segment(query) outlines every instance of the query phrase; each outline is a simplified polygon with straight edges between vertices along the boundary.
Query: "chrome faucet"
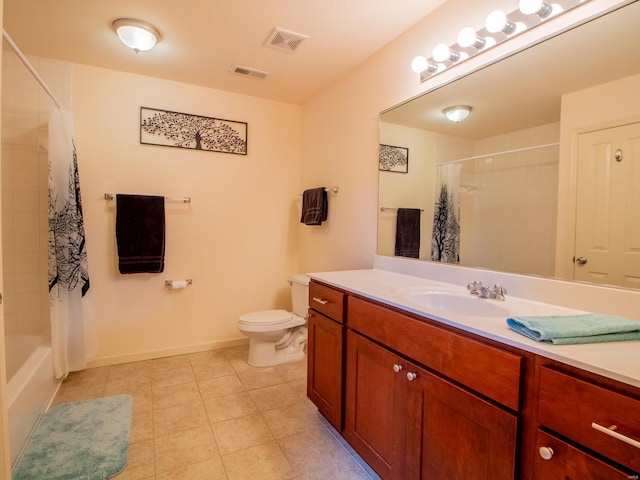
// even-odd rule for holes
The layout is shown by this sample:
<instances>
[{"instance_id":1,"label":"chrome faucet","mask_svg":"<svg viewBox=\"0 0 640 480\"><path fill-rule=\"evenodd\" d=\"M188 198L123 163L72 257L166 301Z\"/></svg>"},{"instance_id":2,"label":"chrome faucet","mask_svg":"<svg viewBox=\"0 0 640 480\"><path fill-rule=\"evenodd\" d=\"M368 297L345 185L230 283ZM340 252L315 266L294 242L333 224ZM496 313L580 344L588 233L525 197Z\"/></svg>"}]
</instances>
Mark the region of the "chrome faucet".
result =
<instances>
[{"instance_id":1,"label":"chrome faucet","mask_svg":"<svg viewBox=\"0 0 640 480\"><path fill-rule=\"evenodd\" d=\"M492 289L481 284L483 283L479 281L475 281L468 284L467 288L470 292L471 296L472 295L478 296L479 298L492 299L503 301L505 300L505 296L507 292L506 288L500 284L495 284Z\"/></svg>"}]
</instances>

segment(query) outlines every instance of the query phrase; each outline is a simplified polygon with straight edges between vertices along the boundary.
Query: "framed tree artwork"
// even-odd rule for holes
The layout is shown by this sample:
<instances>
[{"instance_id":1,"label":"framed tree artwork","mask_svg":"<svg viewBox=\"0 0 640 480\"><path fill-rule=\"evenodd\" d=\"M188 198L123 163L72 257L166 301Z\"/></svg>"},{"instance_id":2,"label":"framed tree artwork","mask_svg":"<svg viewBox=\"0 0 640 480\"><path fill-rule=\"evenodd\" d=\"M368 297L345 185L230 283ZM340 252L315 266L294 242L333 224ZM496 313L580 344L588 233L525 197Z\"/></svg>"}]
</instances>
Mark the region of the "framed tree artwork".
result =
<instances>
[{"instance_id":1,"label":"framed tree artwork","mask_svg":"<svg viewBox=\"0 0 640 480\"><path fill-rule=\"evenodd\" d=\"M247 155L247 123L157 109L145 107L140 108L140 144L147 144L243 155Z\"/></svg>"},{"instance_id":2,"label":"framed tree artwork","mask_svg":"<svg viewBox=\"0 0 640 480\"><path fill-rule=\"evenodd\" d=\"M379 157L379 170L384 171L404 173L408 173L408 162L409 152L408 148L388 145L380 144Z\"/></svg>"}]
</instances>

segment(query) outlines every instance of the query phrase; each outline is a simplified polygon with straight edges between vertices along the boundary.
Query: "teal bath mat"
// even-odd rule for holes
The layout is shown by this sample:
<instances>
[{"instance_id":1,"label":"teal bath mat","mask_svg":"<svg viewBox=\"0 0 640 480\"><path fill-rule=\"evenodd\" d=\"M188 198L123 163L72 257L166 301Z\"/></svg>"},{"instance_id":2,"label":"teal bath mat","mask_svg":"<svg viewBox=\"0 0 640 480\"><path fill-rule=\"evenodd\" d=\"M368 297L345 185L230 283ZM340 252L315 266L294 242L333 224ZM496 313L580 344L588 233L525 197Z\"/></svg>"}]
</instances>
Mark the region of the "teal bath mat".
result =
<instances>
[{"instance_id":1,"label":"teal bath mat","mask_svg":"<svg viewBox=\"0 0 640 480\"><path fill-rule=\"evenodd\" d=\"M119 474L126 466L130 433L133 401L130 395L117 395L92 400L63 404L53 407L43 415L14 470L12 476L12 480L104 480Z\"/></svg>"}]
</instances>

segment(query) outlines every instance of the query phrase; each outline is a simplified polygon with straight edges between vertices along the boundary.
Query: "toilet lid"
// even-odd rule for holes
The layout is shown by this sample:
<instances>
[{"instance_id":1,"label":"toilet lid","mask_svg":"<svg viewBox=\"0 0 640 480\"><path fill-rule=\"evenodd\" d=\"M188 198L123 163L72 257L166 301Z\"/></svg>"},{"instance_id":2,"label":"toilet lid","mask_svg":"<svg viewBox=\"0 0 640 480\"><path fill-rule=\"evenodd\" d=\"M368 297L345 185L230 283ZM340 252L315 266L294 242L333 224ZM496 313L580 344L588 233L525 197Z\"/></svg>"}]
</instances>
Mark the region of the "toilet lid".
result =
<instances>
[{"instance_id":1,"label":"toilet lid","mask_svg":"<svg viewBox=\"0 0 640 480\"><path fill-rule=\"evenodd\" d=\"M292 314L284 310L266 310L264 311L259 311L246 314L239 317L239 322L243 324L254 324L269 325L282 323L292 319Z\"/></svg>"}]
</instances>

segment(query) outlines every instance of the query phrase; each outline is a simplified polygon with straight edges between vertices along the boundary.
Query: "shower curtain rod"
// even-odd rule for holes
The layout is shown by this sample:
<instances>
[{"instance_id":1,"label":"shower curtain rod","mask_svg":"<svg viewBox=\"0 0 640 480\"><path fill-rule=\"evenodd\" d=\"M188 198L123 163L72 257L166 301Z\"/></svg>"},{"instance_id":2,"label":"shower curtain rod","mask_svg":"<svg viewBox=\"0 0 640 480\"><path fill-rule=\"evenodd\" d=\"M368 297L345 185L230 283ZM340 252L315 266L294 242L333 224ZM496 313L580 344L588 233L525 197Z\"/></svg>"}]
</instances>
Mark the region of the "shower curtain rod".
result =
<instances>
[{"instance_id":1,"label":"shower curtain rod","mask_svg":"<svg viewBox=\"0 0 640 480\"><path fill-rule=\"evenodd\" d=\"M46 84L42 78L28 60L6 31L3 28L3 37L8 44L19 58L28 70L29 70L36 80L43 88L52 100L59 110L63 110L62 106L48 86Z\"/></svg>"},{"instance_id":2,"label":"shower curtain rod","mask_svg":"<svg viewBox=\"0 0 640 480\"><path fill-rule=\"evenodd\" d=\"M449 161L437 164L437 165L441 165L457 163L466 161L470 160L474 160L494 156L520 152L548 147L557 146L561 143L556 142L555 143L543 144L529 147L525 147L516 149L498 152L484 154L465 158L454 160Z\"/></svg>"}]
</instances>

